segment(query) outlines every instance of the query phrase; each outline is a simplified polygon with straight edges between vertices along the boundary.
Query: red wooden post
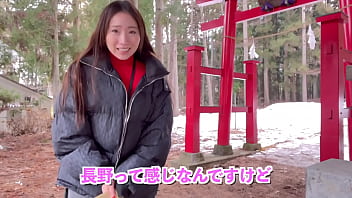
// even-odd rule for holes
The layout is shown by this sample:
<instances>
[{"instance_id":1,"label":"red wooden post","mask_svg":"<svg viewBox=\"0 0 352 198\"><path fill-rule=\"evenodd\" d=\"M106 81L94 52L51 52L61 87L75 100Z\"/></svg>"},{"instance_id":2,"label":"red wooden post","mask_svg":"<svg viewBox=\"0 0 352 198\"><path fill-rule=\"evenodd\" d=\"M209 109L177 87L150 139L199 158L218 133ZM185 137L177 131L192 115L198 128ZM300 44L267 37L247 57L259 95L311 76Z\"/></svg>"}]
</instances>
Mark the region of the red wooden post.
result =
<instances>
[{"instance_id":1,"label":"red wooden post","mask_svg":"<svg viewBox=\"0 0 352 198\"><path fill-rule=\"evenodd\" d=\"M187 71L186 94L186 115L185 148L185 152L190 153L200 153L200 139L199 130L200 108L200 92L201 88L200 69L202 57L202 52L205 48L198 46L191 46L184 48L187 52Z\"/></svg>"},{"instance_id":2,"label":"red wooden post","mask_svg":"<svg viewBox=\"0 0 352 198\"><path fill-rule=\"evenodd\" d=\"M345 24L344 23L345 39L345 49L352 51L352 8L351 3L352 5L352 0L339 0L340 6L340 7L344 13L348 16L349 16ZM345 85L346 85L345 91L346 95L346 106L348 107L352 107L352 81L346 81ZM352 159L352 118L348 118L348 124L349 150L349 154L350 162Z\"/></svg>"},{"instance_id":3,"label":"red wooden post","mask_svg":"<svg viewBox=\"0 0 352 198\"><path fill-rule=\"evenodd\" d=\"M258 143L257 132L257 65L260 61L252 60L247 60L249 61L244 61L245 66L248 77L246 81L246 106L248 107L248 111L246 114L246 143L251 144L256 144Z\"/></svg>"},{"instance_id":4,"label":"red wooden post","mask_svg":"<svg viewBox=\"0 0 352 198\"><path fill-rule=\"evenodd\" d=\"M344 48L344 36L343 23L346 17L343 13L336 13L316 18L317 22L321 22L321 130L320 153L320 160L323 161L332 158L343 159L343 151L344 147L343 142L343 123L344 101L344 90L345 86L344 75L344 68L340 50Z\"/></svg>"},{"instance_id":5,"label":"red wooden post","mask_svg":"<svg viewBox=\"0 0 352 198\"><path fill-rule=\"evenodd\" d=\"M243 146L243 149L251 151L260 150L261 146L258 142L257 119L257 69L257 65L260 61L252 60L247 60L249 61L244 61L247 77L245 94L246 92L246 105L248 109L248 110L246 114L246 141Z\"/></svg>"},{"instance_id":6,"label":"red wooden post","mask_svg":"<svg viewBox=\"0 0 352 198\"><path fill-rule=\"evenodd\" d=\"M344 13L348 16L349 16L344 25L345 34L345 45L346 49L351 51L352 49L352 18L351 20L352 12L352 8L351 3L352 5L352 0L339 0L340 6L340 7Z\"/></svg>"},{"instance_id":7,"label":"red wooden post","mask_svg":"<svg viewBox=\"0 0 352 198\"><path fill-rule=\"evenodd\" d=\"M230 128L230 124L232 105L232 91L233 81L234 61L235 47L236 27L236 23L233 22L237 7L237 0L226 0L225 3L224 31L223 43L222 58L222 74L220 92L220 111L219 116L218 139L217 144L214 149L214 154L225 155L232 154L232 149L229 149L230 145L229 146ZM225 150L221 147L225 146Z\"/></svg>"}]
</instances>

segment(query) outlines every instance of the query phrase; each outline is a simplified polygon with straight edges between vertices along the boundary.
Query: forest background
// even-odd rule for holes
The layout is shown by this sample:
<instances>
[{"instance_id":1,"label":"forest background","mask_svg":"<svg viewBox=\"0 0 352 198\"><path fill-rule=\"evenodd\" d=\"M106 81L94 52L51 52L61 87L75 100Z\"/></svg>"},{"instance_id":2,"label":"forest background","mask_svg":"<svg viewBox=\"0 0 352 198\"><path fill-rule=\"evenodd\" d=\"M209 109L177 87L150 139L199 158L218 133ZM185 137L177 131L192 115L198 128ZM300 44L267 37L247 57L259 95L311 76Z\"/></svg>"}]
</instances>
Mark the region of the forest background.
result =
<instances>
[{"instance_id":1,"label":"forest background","mask_svg":"<svg viewBox=\"0 0 352 198\"><path fill-rule=\"evenodd\" d=\"M74 58L87 46L89 38L95 26L101 11L112 0L0 0L0 74L47 95L55 97L60 87L64 73ZM258 69L258 100L261 107L279 102L308 101L320 100L320 24L315 22L315 18L333 12L339 11L339 1L328 0L318 2L311 5L243 22L237 24L236 39L235 72L243 72L243 61L249 59L248 49L254 44L259 55L256 59L260 61ZM200 29L200 24L217 18L224 13L224 2L205 7L199 7L194 0L134 0L133 2L138 8L142 14L146 23L148 34L156 53L170 72L169 81L171 87L175 117L185 109L186 81L186 53L184 48L191 45L199 45L204 47L202 65L215 68L221 68L223 28L218 28L203 32ZM219 100L220 80L219 76L202 75L202 91L201 105L216 106ZM233 106L245 106L244 91L244 80L234 79L233 92ZM247 10L258 6L258 2L254 0L243 0L238 2L238 10ZM308 39L307 31L310 25L315 35L316 45L312 50L307 43Z\"/></svg>"}]
</instances>

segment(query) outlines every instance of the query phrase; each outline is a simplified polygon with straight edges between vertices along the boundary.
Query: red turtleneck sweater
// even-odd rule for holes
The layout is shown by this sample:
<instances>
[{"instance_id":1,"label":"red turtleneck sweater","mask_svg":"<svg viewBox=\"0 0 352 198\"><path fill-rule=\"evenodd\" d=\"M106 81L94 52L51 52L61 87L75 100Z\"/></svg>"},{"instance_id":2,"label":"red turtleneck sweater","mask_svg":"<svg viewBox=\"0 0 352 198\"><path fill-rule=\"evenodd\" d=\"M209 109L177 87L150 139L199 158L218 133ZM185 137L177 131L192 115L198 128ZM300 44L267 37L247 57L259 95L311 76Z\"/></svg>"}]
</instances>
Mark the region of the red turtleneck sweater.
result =
<instances>
[{"instance_id":1,"label":"red turtleneck sweater","mask_svg":"<svg viewBox=\"0 0 352 198\"><path fill-rule=\"evenodd\" d=\"M130 83L134 57L132 55L129 59L125 60L121 60L116 57L112 54L110 52L110 59L113 67L117 72L119 74L120 78L125 86L128 92L129 88ZM133 94L137 87L140 81L144 75L146 71L146 65L139 61L136 61L136 65L134 78L133 82L132 91L131 93Z\"/></svg>"}]
</instances>

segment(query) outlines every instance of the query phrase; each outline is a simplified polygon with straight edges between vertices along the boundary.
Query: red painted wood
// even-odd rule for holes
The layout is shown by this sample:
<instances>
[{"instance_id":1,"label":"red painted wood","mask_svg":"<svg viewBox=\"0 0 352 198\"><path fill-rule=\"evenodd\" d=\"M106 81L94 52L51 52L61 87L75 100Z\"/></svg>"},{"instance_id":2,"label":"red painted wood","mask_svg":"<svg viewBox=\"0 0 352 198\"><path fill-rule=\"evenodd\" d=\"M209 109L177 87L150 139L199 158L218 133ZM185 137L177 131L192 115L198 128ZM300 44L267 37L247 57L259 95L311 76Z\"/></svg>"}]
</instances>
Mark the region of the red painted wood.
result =
<instances>
[{"instance_id":1,"label":"red painted wood","mask_svg":"<svg viewBox=\"0 0 352 198\"><path fill-rule=\"evenodd\" d=\"M344 43L344 38L343 23L345 16L341 13L336 13L317 18L316 21L321 23L321 102L321 128L320 151L320 161L324 161L330 159L330 158L343 159L343 151L344 147L343 142L343 119L342 112L344 108L344 90L345 86L344 75L344 68L341 53Z\"/></svg>"},{"instance_id":2,"label":"red painted wood","mask_svg":"<svg viewBox=\"0 0 352 198\"><path fill-rule=\"evenodd\" d=\"M260 7L258 7L244 11L236 11L235 16L230 18L230 24L235 24L235 23L244 21L249 20L253 20L253 19L278 13L289 10L293 9L307 5L312 4L319 2L321 2L321 0L297 0L295 1L297 2L290 6L282 6L275 8L271 11L270 12L266 11L262 11ZM224 16L220 16L219 18L211 21L206 22L201 24L201 30L204 31L212 29L223 26L224 22Z\"/></svg>"},{"instance_id":3,"label":"red painted wood","mask_svg":"<svg viewBox=\"0 0 352 198\"><path fill-rule=\"evenodd\" d=\"M205 48L198 46L191 46L184 49L187 51L187 77L186 96L187 94L186 101L186 115L185 148L185 152L192 153L196 153L200 152L200 141L199 130L200 108L200 94L201 86L200 73L200 69L202 57L202 52Z\"/></svg>"},{"instance_id":4,"label":"red painted wood","mask_svg":"<svg viewBox=\"0 0 352 198\"><path fill-rule=\"evenodd\" d=\"M260 61L252 60L247 60L249 61L244 61L245 66L247 75L248 75L248 79L246 82L246 106L248 107L248 111L246 115L246 143L253 144L257 144L258 142L257 121L257 97L258 99L257 90L257 65Z\"/></svg>"},{"instance_id":5,"label":"red painted wood","mask_svg":"<svg viewBox=\"0 0 352 198\"><path fill-rule=\"evenodd\" d=\"M219 117L218 136L218 145L225 146L229 145L230 127L232 100L233 73L234 69L235 40L230 38L236 38L236 24L232 24L231 18L234 18L237 8L237 0L229 0L225 2L224 31L223 41L222 46L223 46L222 55L222 77L220 81L220 103L219 101L220 109Z\"/></svg>"}]
</instances>

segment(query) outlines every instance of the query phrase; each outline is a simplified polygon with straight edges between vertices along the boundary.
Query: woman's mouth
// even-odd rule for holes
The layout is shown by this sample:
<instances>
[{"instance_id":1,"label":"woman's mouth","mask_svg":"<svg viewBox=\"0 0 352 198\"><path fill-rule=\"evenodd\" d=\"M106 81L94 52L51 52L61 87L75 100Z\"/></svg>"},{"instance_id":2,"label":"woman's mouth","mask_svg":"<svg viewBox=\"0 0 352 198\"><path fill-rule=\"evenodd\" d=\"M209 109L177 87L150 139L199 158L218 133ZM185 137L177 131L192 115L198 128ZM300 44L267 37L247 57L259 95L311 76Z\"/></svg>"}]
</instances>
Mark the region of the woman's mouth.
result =
<instances>
[{"instance_id":1,"label":"woman's mouth","mask_svg":"<svg viewBox=\"0 0 352 198\"><path fill-rule=\"evenodd\" d=\"M118 48L117 47L118 51L126 52L131 48Z\"/></svg>"}]
</instances>

